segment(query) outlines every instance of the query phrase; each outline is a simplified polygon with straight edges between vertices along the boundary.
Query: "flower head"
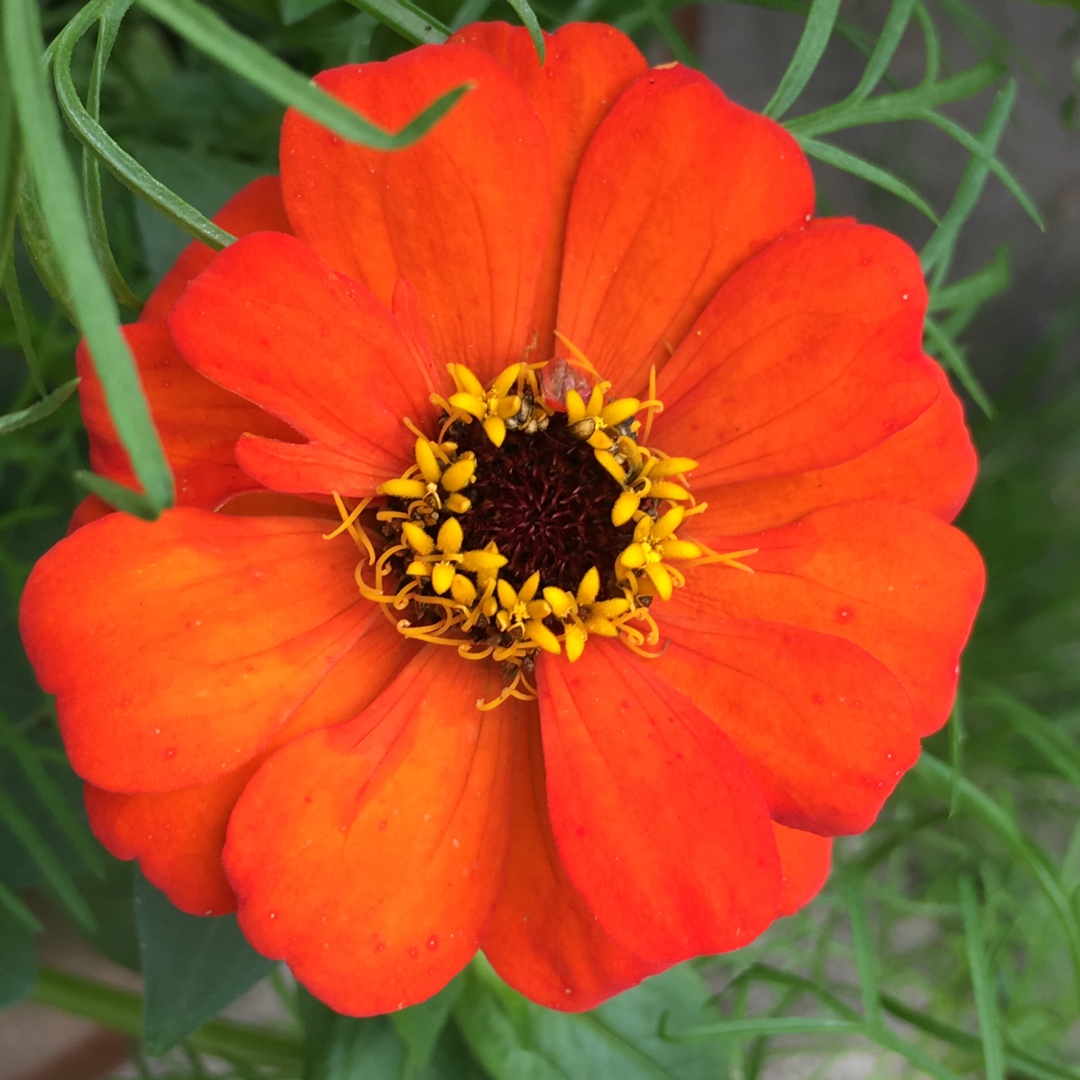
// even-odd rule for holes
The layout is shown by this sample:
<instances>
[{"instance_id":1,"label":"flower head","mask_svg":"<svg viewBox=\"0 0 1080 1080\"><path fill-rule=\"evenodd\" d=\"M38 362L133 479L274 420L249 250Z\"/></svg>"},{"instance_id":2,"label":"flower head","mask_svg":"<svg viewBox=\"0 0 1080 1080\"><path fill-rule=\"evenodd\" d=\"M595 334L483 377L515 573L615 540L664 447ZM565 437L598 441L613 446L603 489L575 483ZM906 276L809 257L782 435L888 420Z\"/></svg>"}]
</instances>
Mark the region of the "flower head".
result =
<instances>
[{"instance_id":1,"label":"flower head","mask_svg":"<svg viewBox=\"0 0 1080 1080\"><path fill-rule=\"evenodd\" d=\"M179 485L180 505L151 525L85 503L72 534L42 559L26 587L21 631L43 686L56 695L61 729L98 837L193 913L237 912L247 937L338 1010L365 1015L417 1002L443 986L479 950L520 991L553 1008L585 1008L682 958L739 947L816 893L827 871L831 836L863 830L952 704L958 659L982 589L981 561L950 521L968 492L975 468L958 401L920 343L926 296L916 256L895 236L847 221L814 220L811 175L797 146L778 125L733 105L701 75L677 66L652 71L626 37L605 26L569 26L550 37L542 69L524 31L488 23L386 62L324 72L321 86L389 128L464 81L474 88L425 140L389 156L349 144L295 112L283 124L280 174L245 188L217 219L242 238L217 256L194 244L127 331ZM95 469L119 481L130 478L85 352L81 393Z\"/></svg>"}]
</instances>

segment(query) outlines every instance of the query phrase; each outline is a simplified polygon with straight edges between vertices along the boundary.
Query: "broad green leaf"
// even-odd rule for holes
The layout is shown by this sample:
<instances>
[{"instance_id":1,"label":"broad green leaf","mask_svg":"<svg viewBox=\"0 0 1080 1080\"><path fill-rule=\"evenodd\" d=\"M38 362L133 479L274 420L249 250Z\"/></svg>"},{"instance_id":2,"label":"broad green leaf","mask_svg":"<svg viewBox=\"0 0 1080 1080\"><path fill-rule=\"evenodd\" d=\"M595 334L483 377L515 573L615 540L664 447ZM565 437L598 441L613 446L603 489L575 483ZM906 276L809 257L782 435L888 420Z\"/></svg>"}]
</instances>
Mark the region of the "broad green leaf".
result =
<instances>
[{"instance_id":1,"label":"broad green leaf","mask_svg":"<svg viewBox=\"0 0 1080 1080\"><path fill-rule=\"evenodd\" d=\"M576 1080L581 1076L617 1077L621 1080L710 1080L726 1074L727 1049L719 1042L677 1043L665 1038L661 1028L666 1016L670 1025L685 1027L700 1023L706 1016L710 993L693 969L684 965L650 979L587 1013L563 1013L535 1006L504 985L480 957L468 969L465 988L453 1012L471 1050L495 1080Z\"/></svg>"},{"instance_id":2,"label":"broad green leaf","mask_svg":"<svg viewBox=\"0 0 1080 1080\"><path fill-rule=\"evenodd\" d=\"M174 502L173 480L138 379L133 358L119 328L116 305L94 257L73 171L64 147L60 127L40 62L43 46L37 6L32 0L8 0L3 7L4 43L25 146L27 164L40 200L44 224L81 328L86 338L100 376L111 416L146 495L143 500L147 513L157 513Z\"/></svg>"},{"instance_id":3,"label":"broad green leaf","mask_svg":"<svg viewBox=\"0 0 1080 1080\"><path fill-rule=\"evenodd\" d=\"M381 1080L399 1080L403 1077L408 1053L405 1045L389 1016L354 1018L338 1014L301 988L300 995L300 1009L305 1031L305 1059L303 1080L350 1080L354 1077L366 1076L377 1077Z\"/></svg>"},{"instance_id":4,"label":"broad green leaf","mask_svg":"<svg viewBox=\"0 0 1080 1080\"><path fill-rule=\"evenodd\" d=\"M159 891L137 873L135 879L136 913L145 986L143 1036L148 1052L158 1056L188 1037L205 1022L271 972L275 963L257 954L242 935L233 916L203 918L182 913Z\"/></svg>"},{"instance_id":5,"label":"broad green leaf","mask_svg":"<svg viewBox=\"0 0 1080 1080\"><path fill-rule=\"evenodd\" d=\"M766 116L778 119L790 108L802 93L821 60L832 34L839 10L840 0L814 0L808 15L804 30L792 61L782 77L775 92L763 111Z\"/></svg>"},{"instance_id":6,"label":"broad green leaf","mask_svg":"<svg viewBox=\"0 0 1080 1080\"><path fill-rule=\"evenodd\" d=\"M453 107L469 87L461 86L446 93L395 134L385 131L331 96L251 39L233 29L213 11L196 0L138 0L139 4L204 53L262 90L275 100L298 109L312 119L345 138L376 149L391 150L406 147L426 133Z\"/></svg>"},{"instance_id":7,"label":"broad green leaf","mask_svg":"<svg viewBox=\"0 0 1080 1080\"><path fill-rule=\"evenodd\" d=\"M0 910L0 1009L14 1005L28 997L32 992L37 976L37 967L32 935L21 925L12 920L10 916Z\"/></svg>"},{"instance_id":8,"label":"broad green leaf","mask_svg":"<svg viewBox=\"0 0 1080 1080\"><path fill-rule=\"evenodd\" d=\"M397 1032L406 1047L408 1065L414 1069L422 1068L430 1062L436 1045L449 1019L454 1005L464 986L463 976L458 976L439 992L425 1002L393 1013L390 1017Z\"/></svg>"}]
</instances>

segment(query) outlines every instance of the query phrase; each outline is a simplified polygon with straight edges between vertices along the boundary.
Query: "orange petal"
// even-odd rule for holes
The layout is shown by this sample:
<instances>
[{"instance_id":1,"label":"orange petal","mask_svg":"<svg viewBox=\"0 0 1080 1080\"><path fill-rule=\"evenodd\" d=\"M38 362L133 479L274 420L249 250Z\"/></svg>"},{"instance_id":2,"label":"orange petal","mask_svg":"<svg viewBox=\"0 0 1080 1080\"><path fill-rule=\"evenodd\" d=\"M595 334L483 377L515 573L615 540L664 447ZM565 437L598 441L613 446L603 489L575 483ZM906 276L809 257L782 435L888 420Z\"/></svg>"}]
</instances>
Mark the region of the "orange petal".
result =
<instances>
[{"instance_id":1,"label":"orange petal","mask_svg":"<svg viewBox=\"0 0 1080 1080\"><path fill-rule=\"evenodd\" d=\"M357 639L370 612L356 592L354 573L358 553L349 537L323 541L324 523L308 519L232 517L178 508L150 524L116 513L85 526L54 547L37 563L24 592L20 617L23 639L43 689L56 695L62 735L75 772L96 786L126 792L173 790L207 783L243 764L264 747Z\"/></svg>"},{"instance_id":2,"label":"orange petal","mask_svg":"<svg viewBox=\"0 0 1080 1080\"><path fill-rule=\"evenodd\" d=\"M941 368L933 365L940 392L932 405L913 422L869 451L847 462L823 469L702 488L695 484L695 498L707 503L716 520L723 520L725 532L751 532L791 523L810 511L841 503L869 499L879 499L919 507L949 522L955 517L970 492L976 474L977 458L964 422L962 406Z\"/></svg>"},{"instance_id":3,"label":"orange petal","mask_svg":"<svg viewBox=\"0 0 1080 1080\"><path fill-rule=\"evenodd\" d=\"M364 710L395 676L418 647L396 631L380 611L371 606L359 640L277 733L270 747L239 768L206 785L172 792L120 794L85 785L87 808L92 830L109 852L121 859L137 858L145 877L169 896L175 905L190 914L213 915L236 910L236 899L223 871L222 854L229 817L244 786L270 753L308 731L340 723Z\"/></svg>"},{"instance_id":4,"label":"orange petal","mask_svg":"<svg viewBox=\"0 0 1080 1080\"><path fill-rule=\"evenodd\" d=\"M232 815L225 851L226 869L238 897L240 925L253 945L266 955L286 960L299 980L333 1009L353 1015L370 1015L417 1003L437 991L473 957L498 892L508 829L512 728L499 712L481 713L474 707L477 698L498 694L500 682L495 665L469 663L450 649L427 647L367 710L351 722L307 734L271 756L249 784Z\"/></svg>"},{"instance_id":5,"label":"orange petal","mask_svg":"<svg viewBox=\"0 0 1080 1080\"><path fill-rule=\"evenodd\" d=\"M237 193L212 219L220 227L238 238L254 232L271 231L288 233L292 231L282 203L280 182L278 176L265 176L252 181ZM162 321L189 282L200 274L215 257L216 252L200 242L196 241L188 245L148 299L140 315L140 321Z\"/></svg>"},{"instance_id":6,"label":"orange petal","mask_svg":"<svg viewBox=\"0 0 1080 1080\"><path fill-rule=\"evenodd\" d=\"M782 826L774 823L774 831L781 862L781 870L783 879L779 915L784 916L793 914L816 897L827 880L831 864L832 839Z\"/></svg>"},{"instance_id":7,"label":"orange petal","mask_svg":"<svg viewBox=\"0 0 1080 1080\"><path fill-rule=\"evenodd\" d=\"M615 394L638 393L647 383L650 364L661 368L723 281L740 265L779 235L803 225L814 207L811 173L797 144L778 124L731 103L702 74L677 66L649 71L625 92L602 123L584 155L570 205L557 327L614 385Z\"/></svg>"},{"instance_id":8,"label":"orange petal","mask_svg":"<svg viewBox=\"0 0 1080 1080\"><path fill-rule=\"evenodd\" d=\"M298 236L312 245L334 268L361 281L388 307L396 280L404 279L417 289L426 334L438 361L466 363L485 381L521 355L529 337L539 274L538 256L547 243L552 201L551 170L544 129L516 82L494 59L466 45L421 47L385 62L339 68L318 75L317 84L378 124L397 130L443 93L468 82L474 87L432 131L406 150L387 153L348 143L294 110L285 115L281 144L282 181L286 208Z\"/></svg>"},{"instance_id":9,"label":"orange petal","mask_svg":"<svg viewBox=\"0 0 1080 1080\"><path fill-rule=\"evenodd\" d=\"M194 370L177 352L164 322L140 322L124 328L165 452L176 478L178 504L214 510L232 496L261 487L237 465L234 445L244 431L274 438L295 438L289 427L256 406L219 387ZM135 485L134 474L108 412L103 391L84 342L76 352L77 370L82 379L79 390L81 409L90 439L90 462L96 473L123 484Z\"/></svg>"},{"instance_id":10,"label":"orange petal","mask_svg":"<svg viewBox=\"0 0 1080 1080\"><path fill-rule=\"evenodd\" d=\"M653 429L658 446L699 461L694 483L703 486L802 472L845 462L876 446L923 414L940 392L934 364L922 354L921 339L926 292L917 255L903 242L882 230L843 222L823 224L772 244L725 283L660 377L657 394L666 404Z\"/></svg>"},{"instance_id":11,"label":"orange petal","mask_svg":"<svg viewBox=\"0 0 1080 1080\"><path fill-rule=\"evenodd\" d=\"M506 711L505 721L523 728L519 751L516 755L512 780L511 830L502 890L480 947L504 981L535 1002L550 1008L578 1011L591 1008L658 970L658 964L650 964L622 948L609 937L567 875L557 851L548 816L540 730L533 708L525 709L516 703L513 711Z\"/></svg>"},{"instance_id":12,"label":"orange petal","mask_svg":"<svg viewBox=\"0 0 1080 1080\"><path fill-rule=\"evenodd\" d=\"M693 536L720 552L759 548L743 561L756 572L749 574L714 565L690 571L687 584L663 611L665 623L676 611L692 620L721 618L760 619L794 625L848 639L881 661L901 682L913 702L915 727L920 736L936 731L946 720L955 694L959 655L967 639L985 583L981 557L965 535L923 510L882 501L841 504L808 514L794 524L754 534L726 537L717 533L726 523L711 510L694 519Z\"/></svg>"},{"instance_id":13,"label":"orange petal","mask_svg":"<svg viewBox=\"0 0 1080 1080\"><path fill-rule=\"evenodd\" d=\"M450 42L469 44L492 55L514 77L543 123L547 133L553 168L553 214L551 235L544 256L533 324L537 330L536 357L544 360L553 354L553 334L567 212L571 189L586 147L596 128L623 90L647 69L647 62L630 39L613 27L601 24L570 23L553 34L545 34L545 61L541 67L532 39L524 28L494 21L468 25L452 37Z\"/></svg>"},{"instance_id":14,"label":"orange petal","mask_svg":"<svg viewBox=\"0 0 1080 1080\"><path fill-rule=\"evenodd\" d=\"M243 239L226 249L188 289L172 310L168 324L181 353L199 371L291 424L311 441L306 446L247 437L243 442L242 462L246 470L272 489L300 493L335 490L344 495L371 495L379 483L400 473L412 463L414 438L401 421L404 416L422 422L433 410L427 398L436 385L433 369L422 370L393 318L365 289L333 272L308 246L294 238L268 232Z\"/></svg>"},{"instance_id":15,"label":"orange petal","mask_svg":"<svg viewBox=\"0 0 1080 1080\"><path fill-rule=\"evenodd\" d=\"M655 663L656 676L686 696L724 731L750 765L775 820L829 835L862 832L872 823L902 774L916 762L920 750L907 694L884 665L844 639L775 623L702 618L686 614L692 602L683 602L683 594L693 590L696 578L670 602L655 608L664 653Z\"/></svg>"},{"instance_id":16,"label":"orange petal","mask_svg":"<svg viewBox=\"0 0 1080 1080\"><path fill-rule=\"evenodd\" d=\"M747 944L774 919L779 895L779 865L770 822L761 793L745 761L720 729L686 698L657 681L653 668L619 643L592 640L576 664L544 653L537 668L549 814L564 868L608 934L625 949L659 965L673 963L695 955L725 951Z\"/></svg>"}]
</instances>

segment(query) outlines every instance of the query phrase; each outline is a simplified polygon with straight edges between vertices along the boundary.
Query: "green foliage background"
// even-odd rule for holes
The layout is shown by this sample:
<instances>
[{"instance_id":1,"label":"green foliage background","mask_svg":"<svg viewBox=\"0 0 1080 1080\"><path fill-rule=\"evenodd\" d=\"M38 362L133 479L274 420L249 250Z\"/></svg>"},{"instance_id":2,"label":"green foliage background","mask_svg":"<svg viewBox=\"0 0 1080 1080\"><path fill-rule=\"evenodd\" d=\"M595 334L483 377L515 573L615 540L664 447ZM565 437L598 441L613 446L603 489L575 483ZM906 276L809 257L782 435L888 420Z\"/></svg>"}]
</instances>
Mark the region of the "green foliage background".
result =
<instances>
[{"instance_id":1,"label":"green foliage background","mask_svg":"<svg viewBox=\"0 0 1080 1080\"><path fill-rule=\"evenodd\" d=\"M967 363L963 343L981 308L1010 285L1007 252L964 278L953 273L955 247L989 183L1004 185L1038 227L1040 215L996 154L1017 94L1011 71L1024 61L962 0L906 0L840 9L839 0L742 0L802 20L801 39L767 106L817 162L882 192L882 221L893 221L904 203L927 219L922 257L933 290L927 345L966 392L984 468L963 521L987 559L991 587L967 655L957 710L867 836L839 843L833 878L819 901L739 954L687 964L581 1017L548 1013L507 990L481 958L432 1001L389 1018L358 1021L335 1016L250 950L231 919L200 920L179 914L130 867L108 858L85 829L78 782L65 764L50 704L39 692L17 642L17 596L35 558L63 534L70 511L87 489L148 518L170 503L173 486L119 331L192 235L220 248L231 239L205 217L247 180L273 170L282 108L294 103L347 137L388 148L421 136L456 99L451 95L396 136L379 131L308 85L307 77L324 67L387 56L477 18L504 18L550 29L572 19L608 20L635 36L654 58L697 62L682 16L665 0L439 0L421 7L408 0L97 0L84 4L2 0L0 112L0 554L0 1007L31 997L133 1035L139 1060L169 1052L167 1075L199 1077L212 1057L239 1077L474 1077L769 1078L789 1062L798 1075L828 1075L848 1049L869 1049L875 1076L1080 1078L1080 747L1080 387L1074 359L1080 315L1077 287L1045 340L1031 341L1018 376L990 398ZM912 123L936 127L962 148L968 163L949 204L933 208L911 180L853 152L845 133L871 125L895 125L899 139ZM143 488L135 493L88 474L71 358L81 331L93 345L116 419ZM104 953L144 973L143 997L36 966L33 941L48 910L60 911ZM820 63L841 48L859 57L862 73L844 97L810 112L800 105ZM269 974L282 999L282 1023L264 1030L216 1017L233 998ZM907 82L894 73L897 49L915 42L925 58L922 78ZM940 27L962 34L975 61L965 66L943 51ZM954 118L965 103L983 118L970 130ZM1062 124L1075 123L1076 95L1063 106Z\"/></svg>"}]
</instances>

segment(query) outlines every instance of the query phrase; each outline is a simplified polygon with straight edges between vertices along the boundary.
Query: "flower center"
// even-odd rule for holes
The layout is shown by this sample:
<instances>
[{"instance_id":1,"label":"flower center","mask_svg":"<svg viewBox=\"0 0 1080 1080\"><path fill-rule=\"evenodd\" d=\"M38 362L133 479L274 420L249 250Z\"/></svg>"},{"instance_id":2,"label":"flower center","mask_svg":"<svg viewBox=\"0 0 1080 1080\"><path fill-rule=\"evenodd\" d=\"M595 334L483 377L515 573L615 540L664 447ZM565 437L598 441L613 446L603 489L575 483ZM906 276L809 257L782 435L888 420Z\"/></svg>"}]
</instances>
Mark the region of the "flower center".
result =
<instances>
[{"instance_id":1,"label":"flower center","mask_svg":"<svg viewBox=\"0 0 1080 1080\"><path fill-rule=\"evenodd\" d=\"M344 522L331 536L348 529L365 556L355 575L361 595L380 604L402 634L436 644L454 646L464 658L501 663L507 684L497 699L478 706L491 709L509 697L534 699L533 671L538 650L579 658L590 635L618 638L644 656L660 639L649 609L655 597L666 601L686 581L674 562L687 566L719 561L741 568L742 551L721 556L675 534L684 521L706 508L693 500L684 475L697 466L691 459L668 457L643 445L660 402L607 398L609 388L579 354L580 367L560 358L540 365L511 364L486 388L465 365L448 365L457 392L431 400L443 413L436 439L416 429L415 463L403 476L379 486L377 496L350 509L335 495Z\"/></svg>"}]
</instances>

